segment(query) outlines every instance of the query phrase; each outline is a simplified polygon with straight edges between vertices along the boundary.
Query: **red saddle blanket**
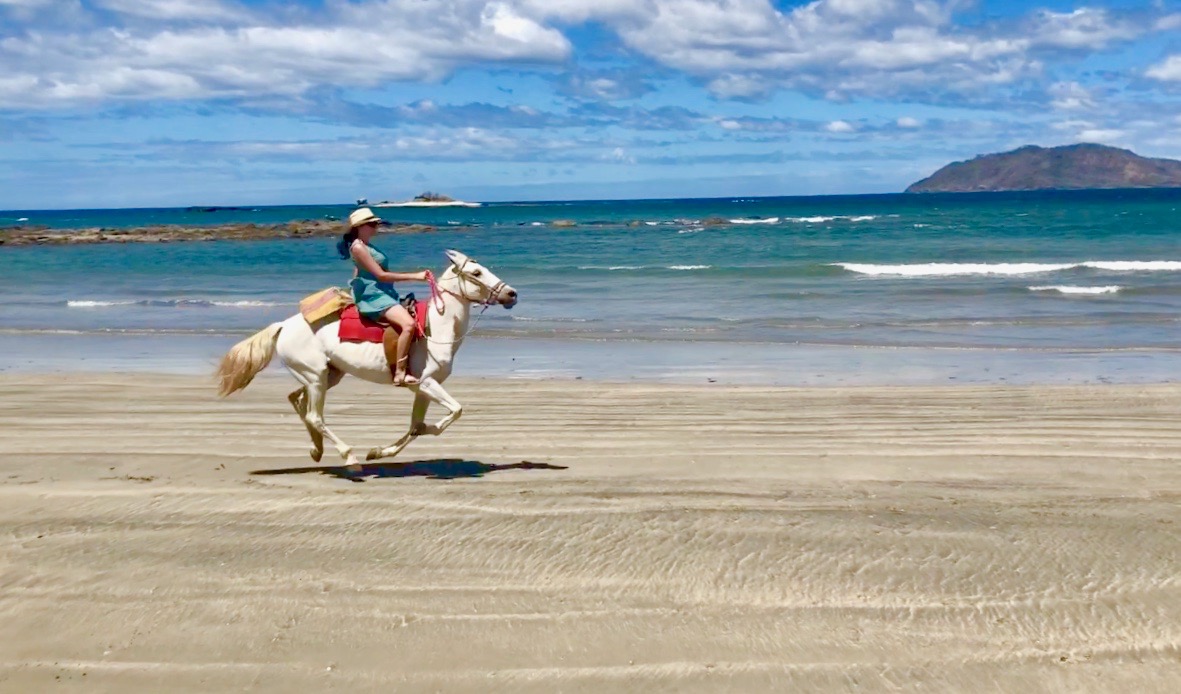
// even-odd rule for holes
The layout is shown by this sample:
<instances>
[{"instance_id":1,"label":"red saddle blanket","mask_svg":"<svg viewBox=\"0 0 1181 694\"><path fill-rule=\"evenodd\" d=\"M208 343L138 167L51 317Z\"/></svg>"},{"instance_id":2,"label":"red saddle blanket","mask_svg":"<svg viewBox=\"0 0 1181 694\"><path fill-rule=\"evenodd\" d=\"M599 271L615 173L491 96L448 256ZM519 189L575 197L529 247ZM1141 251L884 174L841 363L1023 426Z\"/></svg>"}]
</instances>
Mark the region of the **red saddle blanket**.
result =
<instances>
[{"instance_id":1,"label":"red saddle blanket","mask_svg":"<svg viewBox=\"0 0 1181 694\"><path fill-rule=\"evenodd\" d=\"M355 305L351 305L342 311L338 330L339 339L343 342L366 342L381 343L383 338L384 326L360 315ZM415 338L425 335L428 306L426 301L417 301L415 307L415 317L416 323Z\"/></svg>"}]
</instances>

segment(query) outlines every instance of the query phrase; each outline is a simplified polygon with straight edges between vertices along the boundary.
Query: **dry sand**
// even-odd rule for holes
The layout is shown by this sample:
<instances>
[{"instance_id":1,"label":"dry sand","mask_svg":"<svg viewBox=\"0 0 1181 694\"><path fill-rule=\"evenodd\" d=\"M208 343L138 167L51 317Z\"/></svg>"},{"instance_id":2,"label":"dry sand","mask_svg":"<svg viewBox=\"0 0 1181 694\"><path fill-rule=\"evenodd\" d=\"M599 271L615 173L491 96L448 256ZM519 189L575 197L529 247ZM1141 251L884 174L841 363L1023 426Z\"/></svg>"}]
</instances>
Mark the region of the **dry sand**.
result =
<instances>
[{"instance_id":1,"label":"dry sand","mask_svg":"<svg viewBox=\"0 0 1181 694\"><path fill-rule=\"evenodd\" d=\"M0 376L0 691L360 691L561 692L876 691L1181 692L1181 386L769 389L551 382L457 381L450 388L470 409L446 436L413 443L399 464L367 468L357 482L308 465L306 434L284 402L288 379L270 372L244 393L218 402L204 379L121 375ZM357 447L388 442L406 426L408 394L348 381L331 394L328 421Z\"/></svg>"}]
</instances>

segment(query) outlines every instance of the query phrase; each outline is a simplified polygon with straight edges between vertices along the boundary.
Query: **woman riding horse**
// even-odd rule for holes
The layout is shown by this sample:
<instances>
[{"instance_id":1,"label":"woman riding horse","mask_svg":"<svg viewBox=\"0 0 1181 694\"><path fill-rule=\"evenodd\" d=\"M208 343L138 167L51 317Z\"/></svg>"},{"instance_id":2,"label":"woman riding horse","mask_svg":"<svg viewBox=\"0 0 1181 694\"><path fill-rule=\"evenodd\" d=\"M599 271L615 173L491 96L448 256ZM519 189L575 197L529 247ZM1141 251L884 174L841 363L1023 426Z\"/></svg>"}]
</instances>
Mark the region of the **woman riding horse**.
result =
<instances>
[{"instance_id":1,"label":"woman riding horse","mask_svg":"<svg viewBox=\"0 0 1181 694\"><path fill-rule=\"evenodd\" d=\"M392 283L402 281L427 281L428 271L412 272L392 272L388 270L388 256L370 244L370 240L384 222L365 206L352 212L349 217L348 228L337 247L342 258L351 258L356 266L350 285L358 312L364 317L384 325L383 346L392 373L394 386L413 385L419 383L415 377L406 373L408 353L415 327L414 318L399 302L399 295Z\"/></svg>"}]
</instances>

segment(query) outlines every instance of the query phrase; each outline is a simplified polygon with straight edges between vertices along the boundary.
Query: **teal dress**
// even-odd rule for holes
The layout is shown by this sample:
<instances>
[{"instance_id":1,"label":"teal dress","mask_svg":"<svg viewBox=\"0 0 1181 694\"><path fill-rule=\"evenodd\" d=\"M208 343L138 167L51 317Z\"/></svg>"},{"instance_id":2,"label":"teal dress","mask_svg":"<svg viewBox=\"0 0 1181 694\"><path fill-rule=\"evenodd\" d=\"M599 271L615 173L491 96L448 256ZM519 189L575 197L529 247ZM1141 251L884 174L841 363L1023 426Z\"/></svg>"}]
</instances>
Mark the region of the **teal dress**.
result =
<instances>
[{"instance_id":1,"label":"teal dress","mask_svg":"<svg viewBox=\"0 0 1181 694\"><path fill-rule=\"evenodd\" d=\"M381 282L369 272L356 263L356 276L349 282L358 311L361 315L372 320L381 320L384 313L390 308L399 304L399 296L393 284L388 282ZM368 245L368 250L382 270L389 271L387 256L375 247Z\"/></svg>"}]
</instances>

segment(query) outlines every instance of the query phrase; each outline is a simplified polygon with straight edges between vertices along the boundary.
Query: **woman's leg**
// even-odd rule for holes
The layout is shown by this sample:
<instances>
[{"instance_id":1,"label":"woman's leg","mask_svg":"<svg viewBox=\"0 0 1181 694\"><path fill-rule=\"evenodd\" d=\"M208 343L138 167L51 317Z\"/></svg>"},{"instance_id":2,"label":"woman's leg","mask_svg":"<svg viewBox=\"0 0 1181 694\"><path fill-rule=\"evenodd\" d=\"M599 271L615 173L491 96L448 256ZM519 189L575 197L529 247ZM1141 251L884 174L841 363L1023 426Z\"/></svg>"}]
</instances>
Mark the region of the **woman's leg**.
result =
<instances>
[{"instance_id":1,"label":"woman's leg","mask_svg":"<svg viewBox=\"0 0 1181 694\"><path fill-rule=\"evenodd\" d=\"M386 319L395 329L387 328L383 336L383 345L387 358L390 362L393 373L393 385L418 384L418 379L406 373L409 348L416 327L413 318L405 308L399 305L390 308L383 314ZM391 359L391 350L393 354Z\"/></svg>"},{"instance_id":2,"label":"woman's leg","mask_svg":"<svg viewBox=\"0 0 1181 694\"><path fill-rule=\"evenodd\" d=\"M391 322L389 326L385 327L383 331L382 342L384 351L392 377L394 375L396 383L396 367L398 356L398 350L397 345L399 334L399 328L395 327L396 323Z\"/></svg>"}]
</instances>

